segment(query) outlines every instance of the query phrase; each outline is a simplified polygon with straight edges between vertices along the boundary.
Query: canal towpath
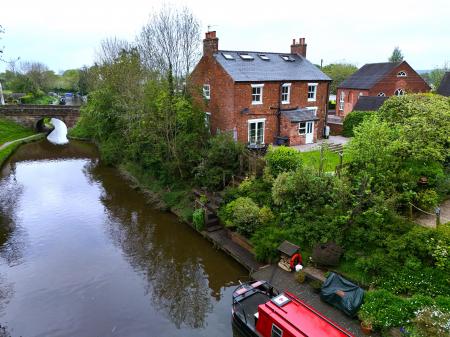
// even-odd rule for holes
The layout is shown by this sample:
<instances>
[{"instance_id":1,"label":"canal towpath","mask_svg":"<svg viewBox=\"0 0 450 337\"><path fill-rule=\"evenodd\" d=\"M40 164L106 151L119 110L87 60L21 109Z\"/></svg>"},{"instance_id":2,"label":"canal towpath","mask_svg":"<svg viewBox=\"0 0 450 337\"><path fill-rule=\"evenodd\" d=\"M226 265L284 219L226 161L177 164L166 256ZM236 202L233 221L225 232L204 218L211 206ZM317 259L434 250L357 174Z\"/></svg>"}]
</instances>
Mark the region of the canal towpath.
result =
<instances>
[{"instance_id":1,"label":"canal towpath","mask_svg":"<svg viewBox=\"0 0 450 337\"><path fill-rule=\"evenodd\" d=\"M6 142L0 145L0 151L15 143L21 142L25 142L36 139L42 137L42 134L36 134L30 136L14 140Z\"/></svg>"}]
</instances>

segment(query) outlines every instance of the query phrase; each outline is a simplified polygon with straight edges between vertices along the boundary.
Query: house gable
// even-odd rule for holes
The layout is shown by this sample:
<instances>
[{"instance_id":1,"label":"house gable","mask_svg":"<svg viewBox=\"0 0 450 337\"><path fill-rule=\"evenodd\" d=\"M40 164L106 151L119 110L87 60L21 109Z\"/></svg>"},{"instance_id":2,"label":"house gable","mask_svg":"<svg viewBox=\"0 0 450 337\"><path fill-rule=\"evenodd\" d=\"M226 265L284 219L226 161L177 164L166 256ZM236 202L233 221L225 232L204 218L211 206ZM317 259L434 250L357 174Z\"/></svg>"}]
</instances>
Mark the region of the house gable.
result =
<instances>
[{"instance_id":1,"label":"house gable","mask_svg":"<svg viewBox=\"0 0 450 337\"><path fill-rule=\"evenodd\" d=\"M399 65L395 67L389 72L382 77L375 85L370 88L369 92L369 96L376 96L382 92L387 96L394 96L397 89L401 89L408 93L408 92L413 93L426 92L430 90L429 86L421 76L405 61L402 61ZM407 76L399 76L399 72L404 74Z\"/></svg>"}]
</instances>

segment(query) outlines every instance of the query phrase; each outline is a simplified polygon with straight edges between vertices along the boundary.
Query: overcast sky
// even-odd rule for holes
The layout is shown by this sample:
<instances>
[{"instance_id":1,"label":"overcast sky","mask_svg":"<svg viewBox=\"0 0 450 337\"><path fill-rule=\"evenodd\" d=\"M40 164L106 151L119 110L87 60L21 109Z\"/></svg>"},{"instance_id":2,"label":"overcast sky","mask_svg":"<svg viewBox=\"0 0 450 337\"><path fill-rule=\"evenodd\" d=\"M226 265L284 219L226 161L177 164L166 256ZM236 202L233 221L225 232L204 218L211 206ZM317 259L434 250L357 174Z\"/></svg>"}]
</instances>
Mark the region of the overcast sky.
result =
<instances>
[{"instance_id":1,"label":"overcast sky","mask_svg":"<svg viewBox=\"0 0 450 337\"><path fill-rule=\"evenodd\" d=\"M356 0L324 1L302 0L280 1L208 0L174 0L165 3L188 6L201 22L202 31L206 31L209 24L217 31L220 49L227 49L288 52L293 38L305 37L308 45L307 58L317 64L322 58L325 64L342 61L353 63L360 66L366 63L387 61L395 46L399 46L408 62L416 69L431 69L450 61L450 4L448 0L408 1L392 0L366 1ZM0 46L5 46L4 59L18 58L22 60L43 62L56 71L93 64L95 52L103 38L116 36L132 41L148 19L150 13L161 7L163 1L153 0L140 1L136 0L117 1L111 0L94 0L62 1L40 0L13 1L3 0L0 6L0 23L6 31L1 35ZM0 64L0 71L4 70L6 64Z\"/></svg>"}]
</instances>

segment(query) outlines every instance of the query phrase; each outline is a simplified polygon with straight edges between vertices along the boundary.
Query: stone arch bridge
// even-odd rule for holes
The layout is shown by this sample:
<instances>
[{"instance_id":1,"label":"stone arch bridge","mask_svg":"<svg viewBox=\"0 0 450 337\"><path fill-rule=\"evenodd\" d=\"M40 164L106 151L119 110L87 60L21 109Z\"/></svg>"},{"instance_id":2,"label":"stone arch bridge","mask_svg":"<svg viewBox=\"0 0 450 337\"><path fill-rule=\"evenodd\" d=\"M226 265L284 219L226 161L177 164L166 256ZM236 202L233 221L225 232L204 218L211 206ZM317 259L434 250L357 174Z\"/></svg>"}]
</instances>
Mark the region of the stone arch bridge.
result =
<instances>
[{"instance_id":1,"label":"stone arch bridge","mask_svg":"<svg viewBox=\"0 0 450 337\"><path fill-rule=\"evenodd\" d=\"M40 132L42 128L44 118L56 118L64 122L68 128L74 127L80 115L80 106L54 105L0 105L0 117L2 117L11 120L28 127L37 129Z\"/></svg>"}]
</instances>

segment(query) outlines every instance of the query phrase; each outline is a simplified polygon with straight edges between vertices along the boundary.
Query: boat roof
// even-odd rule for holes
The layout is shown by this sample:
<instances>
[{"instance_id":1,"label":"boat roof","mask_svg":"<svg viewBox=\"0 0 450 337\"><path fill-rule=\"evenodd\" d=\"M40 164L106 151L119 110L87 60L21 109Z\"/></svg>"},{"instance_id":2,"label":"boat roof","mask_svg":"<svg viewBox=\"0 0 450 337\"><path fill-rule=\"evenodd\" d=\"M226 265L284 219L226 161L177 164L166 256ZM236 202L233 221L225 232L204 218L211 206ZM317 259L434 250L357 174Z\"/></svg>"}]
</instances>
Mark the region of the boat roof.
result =
<instances>
[{"instance_id":1,"label":"boat roof","mask_svg":"<svg viewBox=\"0 0 450 337\"><path fill-rule=\"evenodd\" d=\"M289 331L289 333L296 337L304 336L325 337L354 337L351 333L342 328L325 316L313 308L309 306L290 293L286 292L257 307L258 309L271 317L274 323L285 331Z\"/></svg>"}]
</instances>

